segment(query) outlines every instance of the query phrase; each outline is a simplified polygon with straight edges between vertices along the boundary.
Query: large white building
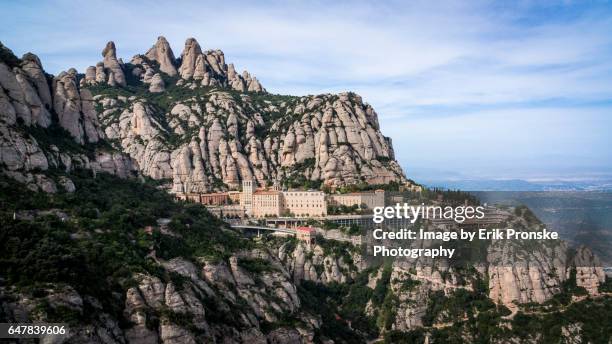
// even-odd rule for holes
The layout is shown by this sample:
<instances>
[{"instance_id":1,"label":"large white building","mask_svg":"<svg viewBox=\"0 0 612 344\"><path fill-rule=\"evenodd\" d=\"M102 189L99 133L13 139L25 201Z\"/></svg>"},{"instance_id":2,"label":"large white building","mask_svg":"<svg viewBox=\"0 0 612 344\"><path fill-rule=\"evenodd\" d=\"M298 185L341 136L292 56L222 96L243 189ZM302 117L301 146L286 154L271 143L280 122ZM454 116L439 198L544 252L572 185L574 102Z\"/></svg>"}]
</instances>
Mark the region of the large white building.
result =
<instances>
[{"instance_id":1,"label":"large white building","mask_svg":"<svg viewBox=\"0 0 612 344\"><path fill-rule=\"evenodd\" d=\"M327 213L327 204L325 198L325 193L321 191L301 191L282 191L284 210L287 212L292 214L297 217L314 217L325 216Z\"/></svg>"},{"instance_id":2,"label":"large white building","mask_svg":"<svg viewBox=\"0 0 612 344\"><path fill-rule=\"evenodd\" d=\"M322 217L327 216L327 204L352 206L356 205L362 208L367 208L372 209L378 206L384 206L385 200L385 194L384 190L378 190L370 192L326 195L324 192L315 190L296 190L280 191L276 188L269 190L257 190L255 186L255 182L250 180L245 180L242 184L242 191L240 195L240 203L244 208L247 215L255 218L284 216L301 217Z\"/></svg>"},{"instance_id":3,"label":"large white building","mask_svg":"<svg viewBox=\"0 0 612 344\"><path fill-rule=\"evenodd\" d=\"M282 193L278 191L274 190L258 190L253 193L252 200L252 209L250 214L254 217L279 217L283 210L283 200Z\"/></svg>"},{"instance_id":4,"label":"large white building","mask_svg":"<svg viewBox=\"0 0 612 344\"><path fill-rule=\"evenodd\" d=\"M324 193L320 191L301 191L256 190L254 182L246 179L242 184L243 188L240 199L240 203L245 209L247 215L258 218L265 217L287 215L298 217L318 217L327 215L327 206Z\"/></svg>"}]
</instances>

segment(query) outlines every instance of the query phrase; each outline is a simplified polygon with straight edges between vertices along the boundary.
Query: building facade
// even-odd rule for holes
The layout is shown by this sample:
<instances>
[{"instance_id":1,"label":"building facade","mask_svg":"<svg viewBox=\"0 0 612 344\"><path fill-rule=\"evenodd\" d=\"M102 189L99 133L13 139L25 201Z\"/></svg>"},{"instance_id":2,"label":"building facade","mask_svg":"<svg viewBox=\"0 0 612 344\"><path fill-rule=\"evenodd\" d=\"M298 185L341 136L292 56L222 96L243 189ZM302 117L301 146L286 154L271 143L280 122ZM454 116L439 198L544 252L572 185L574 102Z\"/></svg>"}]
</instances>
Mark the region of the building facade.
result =
<instances>
[{"instance_id":1,"label":"building facade","mask_svg":"<svg viewBox=\"0 0 612 344\"><path fill-rule=\"evenodd\" d=\"M229 200L233 204L240 204L241 192L239 191L229 191L227 192Z\"/></svg>"},{"instance_id":2,"label":"building facade","mask_svg":"<svg viewBox=\"0 0 612 344\"><path fill-rule=\"evenodd\" d=\"M328 200L329 204L334 205L342 205L350 207L351 206L356 205L361 208L366 207L364 208L372 209L376 207L383 207L385 204L385 191L380 189L372 192L365 192L342 194L334 194L328 195Z\"/></svg>"},{"instance_id":3,"label":"building facade","mask_svg":"<svg viewBox=\"0 0 612 344\"><path fill-rule=\"evenodd\" d=\"M325 198L325 193L321 191L283 191L283 211L298 217L319 217L327 215L327 204Z\"/></svg>"},{"instance_id":4,"label":"building facade","mask_svg":"<svg viewBox=\"0 0 612 344\"><path fill-rule=\"evenodd\" d=\"M227 193L211 193L207 194L201 194L200 197L200 203L204 204L205 205L224 205L229 203L229 198Z\"/></svg>"},{"instance_id":5,"label":"building facade","mask_svg":"<svg viewBox=\"0 0 612 344\"><path fill-rule=\"evenodd\" d=\"M254 217L260 218L263 217L276 217L280 216L282 209L282 193L277 191L256 191L253 193L251 205L251 210L250 214Z\"/></svg>"},{"instance_id":6,"label":"building facade","mask_svg":"<svg viewBox=\"0 0 612 344\"><path fill-rule=\"evenodd\" d=\"M253 208L253 195L255 191L255 185L253 180L243 180L242 185L242 191L240 199L240 203L244 208L247 215L251 215Z\"/></svg>"},{"instance_id":7,"label":"building facade","mask_svg":"<svg viewBox=\"0 0 612 344\"><path fill-rule=\"evenodd\" d=\"M310 244L314 244L315 242L316 232L314 228L310 227L297 227L296 230L296 238L301 241Z\"/></svg>"},{"instance_id":8,"label":"building facade","mask_svg":"<svg viewBox=\"0 0 612 344\"><path fill-rule=\"evenodd\" d=\"M295 190L285 191L278 191L278 187L271 190L256 190L255 185L253 181L243 181L243 189L240 198L240 203L245 209L247 215L258 218L267 217L278 217L282 215L289 215L299 217L320 217L327 215L327 204L324 191L299 191Z\"/></svg>"},{"instance_id":9,"label":"building facade","mask_svg":"<svg viewBox=\"0 0 612 344\"><path fill-rule=\"evenodd\" d=\"M240 206L244 209L246 215L255 218L289 216L297 218L314 218L327 216L327 204L351 206L356 205L362 208L372 209L376 207L385 205L385 190L377 190L369 192L326 195L323 191L311 190L296 190L280 191L278 187L270 189L257 189L255 181L245 179L242 183L242 190L239 194L235 192L226 193L223 199L226 204L232 200L239 199ZM219 197L214 201L221 201Z\"/></svg>"}]
</instances>

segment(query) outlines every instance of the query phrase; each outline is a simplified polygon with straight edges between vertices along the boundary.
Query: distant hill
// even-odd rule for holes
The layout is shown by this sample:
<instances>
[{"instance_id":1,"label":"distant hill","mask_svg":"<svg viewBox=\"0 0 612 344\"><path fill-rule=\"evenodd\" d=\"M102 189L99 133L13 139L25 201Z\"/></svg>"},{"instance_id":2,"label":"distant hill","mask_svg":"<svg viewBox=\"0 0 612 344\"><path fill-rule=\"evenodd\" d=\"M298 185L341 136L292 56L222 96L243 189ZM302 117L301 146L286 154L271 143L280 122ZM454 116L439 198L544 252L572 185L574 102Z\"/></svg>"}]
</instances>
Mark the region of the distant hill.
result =
<instances>
[{"instance_id":1,"label":"distant hill","mask_svg":"<svg viewBox=\"0 0 612 344\"><path fill-rule=\"evenodd\" d=\"M553 181L529 181L518 179L506 179L502 180L482 179L469 179L427 180L419 179L425 186L449 189L457 189L471 191L612 191L612 180L597 180L575 181L551 180Z\"/></svg>"}]
</instances>

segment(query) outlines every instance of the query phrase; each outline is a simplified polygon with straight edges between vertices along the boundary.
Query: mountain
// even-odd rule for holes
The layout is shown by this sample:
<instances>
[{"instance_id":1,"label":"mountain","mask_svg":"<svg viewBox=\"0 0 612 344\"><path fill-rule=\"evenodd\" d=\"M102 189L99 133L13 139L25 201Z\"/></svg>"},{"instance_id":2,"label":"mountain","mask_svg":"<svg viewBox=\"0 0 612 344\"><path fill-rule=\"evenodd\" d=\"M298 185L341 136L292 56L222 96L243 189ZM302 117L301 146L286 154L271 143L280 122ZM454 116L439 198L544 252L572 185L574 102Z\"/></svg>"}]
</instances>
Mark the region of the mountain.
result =
<instances>
[{"instance_id":1,"label":"mountain","mask_svg":"<svg viewBox=\"0 0 612 344\"><path fill-rule=\"evenodd\" d=\"M344 282L355 277L363 267L358 254L345 244L325 241L310 247L294 239L265 239L258 241L248 239L208 213L203 206L176 201L152 181L144 183L133 178L122 179L102 172L94 179L86 169L70 173L76 187L73 192L34 192L0 174L0 250L0 322L48 321L68 323L67 343L281 343L310 342L321 325L321 314L301 306L305 295L298 285L303 278L324 283ZM58 338L47 337L46 341L61 342Z\"/></svg>"},{"instance_id":2,"label":"mountain","mask_svg":"<svg viewBox=\"0 0 612 344\"><path fill-rule=\"evenodd\" d=\"M47 338L42 342L97 343L362 343L378 339L391 343L430 342L537 343L608 342L612 331L612 288L598 260L587 247L571 248L564 242L485 241L457 248L465 260L371 260L365 247L317 236L315 243L270 236L252 238L213 217L202 205L175 200L167 191L205 191L237 188L241 180L254 177L260 185L275 183L312 187L406 182L406 178L395 160L390 140L380 133L376 112L353 93L301 97L270 95L250 73L238 74L219 51L203 51L194 39L188 39L178 59L162 36L150 50L126 63L117 57L115 45L110 41L102 51L103 60L80 74L74 68L55 76L45 73L40 60L31 53L19 58L0 45L0 322L66 322L70 333L64 338ZM499 209L505 225L521 230L542 231L544 226L525 206ZM418 198L410 193L394 195L428 204L442 199L461 204L472 199L467 193L425 190ZM424 223L442 231L458 230L458 224ZM405 243L417 247L435 247L440 241Z\"/></svg>"},{"instance_id":3,"label":"mountain","mask_svg":"<svg viewBox=\"0 0 612 344\"><path fill-rule=\"evenodd\" d=\"M203 51L195 38L188 39L181 55L177 60L165 37L160 38L146 54L134 56L128 64L117 58L115 44L110 41L102 51L103 61L89 67L83 75L72 69L55 76L46 75L37 56L29 53L19 60L7 48L2 48L3 61L0 65L1 102L3 117L0 160L13 177L41 186L45 184L30 172L52 168L69 169L78 166L125 175L137 172L153 178L171 181L173 190L199 192L238 188L242 179L255 179L259 185L306 183L312 186L339 186L358 183L381 184L406 181L403 171L394 158L391 140L380 133L376 111L353 93L299 97L268 94L255 77L246 72L238 74L232 64L226 64L224 54L219 50ZM70 134L76 144L89 147L90 156L75 155L56 145L49 150L41 146L33 132L46 132L64 130ZM18 126L31 135L21 135L9 126Z\"/></svg>"},{"instance_id":4,"label":"mountain","mask_svg":"<svg viewBox=\"0 0 612 344\"><path fill-rule=\"evenodd\" d=\"M467 179L427 180L419 179L423 184L433 188L458 189L469 191L480 191L485 192L489 191L526 192L553 191L610 191L612 184L609 180L604 179L596 180L567 181L561 180L537 181L530 181L518 179L491 180L485 179Z\"/></svg>"}]
</instances>

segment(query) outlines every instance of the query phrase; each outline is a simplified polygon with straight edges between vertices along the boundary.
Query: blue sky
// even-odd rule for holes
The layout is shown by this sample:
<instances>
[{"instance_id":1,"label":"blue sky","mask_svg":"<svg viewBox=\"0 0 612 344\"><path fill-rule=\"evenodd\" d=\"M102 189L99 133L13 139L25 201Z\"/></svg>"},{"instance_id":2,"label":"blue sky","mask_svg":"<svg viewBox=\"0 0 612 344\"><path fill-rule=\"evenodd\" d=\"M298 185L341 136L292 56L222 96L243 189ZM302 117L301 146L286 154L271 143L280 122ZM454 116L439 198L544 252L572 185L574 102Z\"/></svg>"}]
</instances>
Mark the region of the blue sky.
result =
<instances>
[{"instance_id":1,"label":"blue sky","mask_svg":"<svg viewBox=\"0 0 612 344\"><path fill-rule=\"evenodd\" d=\"M23 1L0 3L0 40L18 55L31 51L40 56L47 71L53 73L73 67L81 71L101 59L100 52L108 40L115 40L120 57L127 61L135 54L145 52L160 34L166 36L178 57L187 37L196 37L203 48L222 48L228 61L255 74L270 92L303 95L351 90L358 93L377 110L384 135L392 136L397 157L409 177L417 179L472 178L572 179L612 177L612 5L608 2L532 2L426 1L332 2L328 1L180 2L170 7L163 1L114 2L110 1L66 2Z\"/></svg>"}]
</instances>

